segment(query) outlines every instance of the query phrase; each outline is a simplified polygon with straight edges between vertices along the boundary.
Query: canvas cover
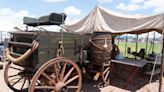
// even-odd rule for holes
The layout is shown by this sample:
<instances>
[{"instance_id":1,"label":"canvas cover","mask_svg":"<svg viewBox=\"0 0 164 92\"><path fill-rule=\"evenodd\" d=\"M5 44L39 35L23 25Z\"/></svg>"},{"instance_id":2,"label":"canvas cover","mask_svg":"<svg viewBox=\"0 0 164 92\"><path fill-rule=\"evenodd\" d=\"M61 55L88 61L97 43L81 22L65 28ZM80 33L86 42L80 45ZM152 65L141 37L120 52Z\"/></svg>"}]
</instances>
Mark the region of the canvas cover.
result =
<instances>
[{"instance_id":1,"label":"canvas cover","mask_svg":"<svg viewBox=\"0 0 164 92\"><path fill-rule=\"evenodd\" d=\"M64 25L65 28L69 31L74 32L87 33L91 33L95 31L105 32L109 32L117 34L129 33L133 33L138 34L151 31L154 30L160 33L162 33L162 31L164 27L164 13L159 14L151 16L133 16L121 15L117 13L107 10L104 8L100 6L96 6L89 14L78 22L74 24L70 25Z\"/></svg>"}]
</instances>

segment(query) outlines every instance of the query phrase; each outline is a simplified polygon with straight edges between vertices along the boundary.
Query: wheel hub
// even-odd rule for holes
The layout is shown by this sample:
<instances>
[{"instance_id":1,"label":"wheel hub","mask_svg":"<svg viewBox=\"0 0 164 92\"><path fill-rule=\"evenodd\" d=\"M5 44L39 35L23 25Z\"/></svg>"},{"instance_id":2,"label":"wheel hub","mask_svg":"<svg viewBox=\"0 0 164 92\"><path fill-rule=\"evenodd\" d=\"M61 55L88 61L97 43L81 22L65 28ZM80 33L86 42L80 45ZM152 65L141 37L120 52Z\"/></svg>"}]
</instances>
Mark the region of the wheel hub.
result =
<instances>
[{"instance_id":1,"label":"wheel hub","mask_svg":"<svg viewBox=\"0 0 164 92\"><path fill-rule=\"evenodd\" d=\"M58 83L57 83L55 87L56 91L61 91L64 92L62 91L66 90L66 86L65 83L61 82L60 82Z\"/></svg>"}]
</instances>

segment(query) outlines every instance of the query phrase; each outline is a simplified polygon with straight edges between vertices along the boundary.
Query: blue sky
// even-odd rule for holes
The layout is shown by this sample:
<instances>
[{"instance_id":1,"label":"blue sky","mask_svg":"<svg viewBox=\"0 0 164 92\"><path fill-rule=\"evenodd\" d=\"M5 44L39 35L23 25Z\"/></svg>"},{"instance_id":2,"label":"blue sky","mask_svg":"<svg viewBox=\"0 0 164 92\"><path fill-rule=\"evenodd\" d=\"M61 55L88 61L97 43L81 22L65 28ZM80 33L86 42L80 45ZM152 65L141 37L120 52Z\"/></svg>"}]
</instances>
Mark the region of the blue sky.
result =
<instances>
[{"instance_id":1,"label":"blue sky","mask_svg":"<svg viewBox=\"0 0 164 92\"><path fill-rule=\"evenodd\" d=\"M123 14L136 15L153 15L159 13L163 13L164 11L164 0L0 0L0 26L1 30L6 31L12 30L14 28L13 27L21 25L23 22L23 17L26 16L39 17L43 15L47 15L53 12L57 12L59 13L63 12L67 14L67 20L66 22L68 23L77 21L81 19L89 13L97 4L107 9L114 11L119 12Z\"/></svg>"}]
</instances>

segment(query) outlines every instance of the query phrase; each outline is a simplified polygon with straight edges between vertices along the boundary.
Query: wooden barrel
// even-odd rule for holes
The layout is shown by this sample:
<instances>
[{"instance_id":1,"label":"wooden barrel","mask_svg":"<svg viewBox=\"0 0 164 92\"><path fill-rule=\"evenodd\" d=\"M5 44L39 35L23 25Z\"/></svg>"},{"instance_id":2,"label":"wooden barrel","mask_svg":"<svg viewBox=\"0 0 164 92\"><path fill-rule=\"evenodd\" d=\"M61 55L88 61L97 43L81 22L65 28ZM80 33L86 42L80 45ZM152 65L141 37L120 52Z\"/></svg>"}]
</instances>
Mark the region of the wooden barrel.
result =
<instances>
[{"instance_id":1,"label":"wooden barrel","mask_svg":"<svg viewBox=\"0 0 164 92\"><path fill-rule=\"evenodd\" d=\"M107 32L94 32L92 35L90 42L90 59L92 60L89 60L93 63L98 64L107 63L110 59L111 61L111 57L112 43L112 37L111 33Z\"/></svg>"}]
</instances>

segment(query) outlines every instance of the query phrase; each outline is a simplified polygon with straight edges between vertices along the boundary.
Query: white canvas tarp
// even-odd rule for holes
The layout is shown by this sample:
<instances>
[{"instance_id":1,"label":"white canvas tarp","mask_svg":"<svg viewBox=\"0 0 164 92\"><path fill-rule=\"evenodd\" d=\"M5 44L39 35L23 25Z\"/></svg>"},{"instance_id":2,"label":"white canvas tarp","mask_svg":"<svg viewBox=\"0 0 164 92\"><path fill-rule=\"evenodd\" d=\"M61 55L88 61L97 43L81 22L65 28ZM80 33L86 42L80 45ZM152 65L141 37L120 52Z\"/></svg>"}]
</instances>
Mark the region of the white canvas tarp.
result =
<instances>
[{"instance_id":1,"label":"white canvas tarp","mask_svg":"<svg viewBox=\"0 0 164 92\"><path fill-rule=\"evenodd\" d=\"M91 33L95 31L105 32L118 33L120 34L125 33L141 33L148 32L154 30L160 33L162 33L162 31L164 27L164 13L159 14L151 16L141 17L128 16L124 15L117 14L108 10L107 10L100 6L96 6L88 15L78 22L72 25L64 25L65 28L69 31L74 32L87 33Z\"/></svg>"}]
</instances>

